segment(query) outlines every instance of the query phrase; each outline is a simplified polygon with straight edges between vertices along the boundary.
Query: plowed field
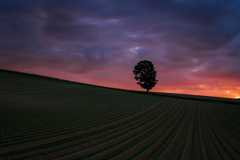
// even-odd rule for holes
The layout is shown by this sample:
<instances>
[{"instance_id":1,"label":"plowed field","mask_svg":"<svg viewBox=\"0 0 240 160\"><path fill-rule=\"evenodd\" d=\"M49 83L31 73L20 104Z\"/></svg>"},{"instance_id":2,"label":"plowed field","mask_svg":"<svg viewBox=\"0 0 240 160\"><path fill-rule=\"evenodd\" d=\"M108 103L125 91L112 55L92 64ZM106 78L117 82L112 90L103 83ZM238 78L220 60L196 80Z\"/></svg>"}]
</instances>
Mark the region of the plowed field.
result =
<instances>
[{"instance_id":1,"label":"plowed field","mask_svg":"<svg viewBox=\"0 0 240 160\"><path fill-rule=\"evenodd\" d=\"M167 159L196 160L208 159L210 160L219 159L240 160L240 105L200 100L193 100L174 98L130 92L76 83L43 77L4 71L0 71L0 159L32 159L36 160L53 159L71 159L102 160L111 159L115 160L134 159L139 160L158 159L169 160Z\"/></svg>"}]
</instances>

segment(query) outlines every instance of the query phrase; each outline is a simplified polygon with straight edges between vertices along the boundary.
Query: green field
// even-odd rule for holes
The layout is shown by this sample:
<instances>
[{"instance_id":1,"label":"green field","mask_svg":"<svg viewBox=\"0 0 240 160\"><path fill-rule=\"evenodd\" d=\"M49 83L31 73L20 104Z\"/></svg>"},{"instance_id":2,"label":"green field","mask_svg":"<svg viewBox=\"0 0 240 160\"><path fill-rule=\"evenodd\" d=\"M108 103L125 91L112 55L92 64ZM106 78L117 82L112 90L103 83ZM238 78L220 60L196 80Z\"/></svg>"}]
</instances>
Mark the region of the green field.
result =
<instances>
[{"instance_id":1,"label":"green field","mask_svg":"<svg viewBox=\"0 0 240 160\"><path fill-rule=\"evenodd\" d=\"M0 159L87 159L91 160L104 159L114 159L118 160L127 159L175 159L188 160L192 159L196 160L205 159L225 159L240 160L240 103L233 103L187 99L177 98L158 95L145 94L95 86L38 76L1 70L0 71Z\"/></svg>"}]
</instances>

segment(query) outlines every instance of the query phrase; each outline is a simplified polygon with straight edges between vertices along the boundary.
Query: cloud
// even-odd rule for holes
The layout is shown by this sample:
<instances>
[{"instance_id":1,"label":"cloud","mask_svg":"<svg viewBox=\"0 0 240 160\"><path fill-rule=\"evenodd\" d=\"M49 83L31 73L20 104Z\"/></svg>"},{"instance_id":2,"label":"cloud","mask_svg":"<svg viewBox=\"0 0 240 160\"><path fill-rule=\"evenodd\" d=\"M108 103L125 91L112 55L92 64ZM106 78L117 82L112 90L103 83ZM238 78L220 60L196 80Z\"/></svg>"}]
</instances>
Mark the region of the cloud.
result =
<instances>
[{"instance_id":1,"label":"cloud","mask_svg":"<svg viewBox=\"0 0 240 160\"><path fill-rule=\"evenodd\" d=\"M240 48L240 13L239 9L240 1L215 1L165 0L161 1L153 0L149 1L143 0L94 0L90 1L86 0L54 0L50 1L42 0L13 0L0 2L0 68L16 70L64 78L80 81L89 82L97 84L107 84L121 88L130 88L139 89L132 78L132 70L139 61L145 59L151 60L156 68L160 82L154 89L160 91L175 91L173 92L208 94L207 90L214 90L210 93L218 96L218 90L225 89L221 96L226 96L226 90L233 94L234 85L240 80L239 74Z\"/></svg>"}]
</instances>

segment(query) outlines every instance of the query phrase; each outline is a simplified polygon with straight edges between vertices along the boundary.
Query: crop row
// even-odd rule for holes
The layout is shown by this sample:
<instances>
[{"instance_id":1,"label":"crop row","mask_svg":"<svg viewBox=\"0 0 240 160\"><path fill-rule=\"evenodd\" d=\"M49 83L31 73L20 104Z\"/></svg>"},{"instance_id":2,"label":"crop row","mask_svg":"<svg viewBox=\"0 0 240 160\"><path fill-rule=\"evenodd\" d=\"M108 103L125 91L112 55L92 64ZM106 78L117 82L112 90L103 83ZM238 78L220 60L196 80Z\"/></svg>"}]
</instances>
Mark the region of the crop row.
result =
<instances>
[{"instance_id":1,"label":"crop row","mask_svg":"<svg viewBox=\"0 0 240 160\"><path fill-rule=\"evenodd\" d=\"M155 130L144 136L143 136L132 143L113 153L102 158L103 159L109 159L127 150L129 151L129 149L135 147L133 146L139 145L140 141L142 143L143 141L149 139L147 138L151 137L158 132L159 132L160 129L168 122L169 122L169 121L174 115L170 117L169 117L168 121L166 121L160 126L156 128L155 129ZM132 158L136 156L142 152L147 148L149 147L148 145L148 147L142 148L131 157ZM171 127L172 126L176 123L176 121L172 123L169 128L168 128L161 134L164 135ZM175 107L177 110L173 113L177 113L177 111L181 108L179 107ZM127 158L126 158L124 159L129 159ZM121 155L120 157L122 157Z\"/></svg>"},{"instance_id":2,"label":"crop row","mask_svg":"<svg viewBox=\"0 0 240 160\"><path fill-rule=\"evenodd\" d=\"M227 106L221 103L171 99L159 100L159 105L154 106L153 101L153 107L140 116L133 118L121 123L97 130L88 134L79 134L79 136L70 137L65 139L60 139L54 142L37 145L20 149L14 149L9 152L8 151L0 153L0 158L15 159L82 159L100 159L104 160L109 159L137 159L141 158L146 159L190 159L193 155L198 156L194 159L211 159L215 157L221 159L240 159L239 131L235 120L236 116L232 116L237 108L231 108L227 111L221 108ZM174 154L169 154L169 152L174 152ZM192 149L188 148L192 145ZM190 153L193 151L198 153Z\"/></svg>"},{"instance_id":3,"label":"crop row","mask_svg":"<svg viewBox=\"0 0 240 160\"><path fill-rule=\"evenodd\" d=\"M136 143L139 143L142 140L148 137L159 130L161 127L166 126L165 124L169 122L171 120L173 120L174 115L176 115L174 119L176 120L177 116L179 117L181 115L176 113L178 112L180 107L178 107L174 109L174 113L170 115L168 114L170 116L165 115L165 117L158 117L163 119L161 120L157 120L154 124L146 126L147 127L143 129L139 128L141 130L137 132L132 131L132 132L126 135L122 136L127 138L124 138L120 141L118 141L111 145L101 148L101 146L99 146L99 150L96 150L87 154L81 156L76 159L83 158L84 158L92 156L109 149L115 149L118 155L120 150L120 153L122 150L116 149L119 148L120 144L124 144L122 145L125 146L125 144L132 145ZM124 152L125 149L123 149ZM106 153L105 151L104 155ZM128 137L126 136L129 135ZM139 139L140 141L138 141ZM114 146L115 148L113 148Z\"/></svg>"},{"instance_id":4,"label":"crop row","mask_svg":"<svg viewBox=\"0 0 240 160\"><path fill-rule=\"evenodd\" d=\"M82 147L84 147L83 143L81 142L77 142L79 143L74 143L70 145L64 146L62 148L60 147L54 147L56 148L52 150L48 150L38 154L34 155L34 157L37 156L41 155L47 152L48 154L51 153L58 151L60 151L64 149L65 150L71 148L69 147L73 147L77 148L75 147L81 147L79 148L76 150L80 150L78 149L83 150L83 148ZM89 140L94 140L95 142L98 138L102 138L100 137L99 137L95 139L91 139ZM84 146L86 146L86 147L89 146L88 144ZM86 141L85 142L85 143L89 141L88 140ZM127 132L125 131L125 133L129 133ZM55 152L54 155L56 155ZM147 117L150 118L152 117ZM160 122L155 122L158 123ZM110 135L105 135L108 136ZM73 150L72 148L71 151ZM82 148L82 149L80 149L80 148ZM84 148L86 149L88 148ZM168 113L169 115L169 112Z\"/></svg>"},{"instance_id":5,"label":"crop row","mask_svg":"<svg viewBox=\"0 0 240 160\"><path fill-rule=\"evenodd\" d=\"M90 128L94 126L97 126L101 124L101 125L107 122L108 123L112 122L108 120L116 121L117 119L121 119L130 115L131 115L134 109L134 107L132 110L132 108L127 112L126 110L125 113L126 114L122 114L123 113L125 112L123 112L121 113L121 115L117 112L116 114L111 116L112 117L108 117L104 119L102 120L104 121L98 120L97 122L91 121L93 122L92 125L90 120L90 123L85 123L85 125L83 125L88 127L85 127L85 129ZM66 121L68 122L73 125L71 126L68 125L68 128L63 128L65 129L63 130L52 131L50 130L50 133L62 132L65 130L66 131L70 132L72 127L76 132L76 128L77 126L78 130L83 129L83 127L81 128L79 128L79 123L77 123L77 120L74 124L72 121ZM35 136L32 132L29 132L25 135L29 136L28 135L31 137L26 137L26 139L28 139ZM140 104L138 110L143 109L145 104L146 103L142 103L141 106ZM45 131L44 130L44 135L48 135L49 133L49 132ZM19 137L19 139L23 140L24 139L23 137ZM56 122L56 124L58 124L61 122ZM127 107L129 107L129 105L124 106ZM42 131L38 132L36 133L42 133L40 132ZM116 116L116 115L120 115L120 116ZM39 134L38 137L40 137ZM16 141L16 139L13 140ZM53 127L52 130L54 129ZM153 101L152 103L154 103ZM47 124L46 125L47 127Z\"/></svg>"},{"instance_id":6,"label":"crop row","mask_svg":"<svg viewBox=\"0 0 240 160\"><path fill-rule=\"evenodd\" d=\"M173 140L177 134L183 124L183 123L185 120L187 116L187 115L187 114L191 114L190 110L189 112L190 109L190 107L188 107L188 112L186 113L185 113L184 117L178 126L175 132L172 133L170 137L169 135L170 138L166 139L164 144L160 149L154 156L153 158L154 160L158 158L156 157L158 157L163 153ZM185 123L187 123L185 124L189 123L189 122L186 121ZM188 117L192 117L190 116L188 116ZM191 120L190 123L190 124L191 124ZM181 152L180 150L180 152L179 155Z\"/></svg>"},{"instance_id":7,"label":"crop row","mask_svg":"<svg viewBox=\"0 0 240 160\"><path fill-rule=\"evenodd\" d=\"M65 121L60 123L60 121L59 123L58 121L54 123L59 124L63 125L65 123L66 124L70 122L71 120L72 124L74 122L73 119L68 120L67 122L65 122L66 120ZM25 130L25 128L22 129L30 134L34 134L31 132L31 133L27 130ZM140 109L143 108L144 102L142 106L141 104L139 107ZM49 126L49 124L47 123L45 123L45 126ZM70 117L75 115L69 115L69 117ZM126 105L126 107L129 107L129 105ZM108 113L106 110L106 115ZM78 119L78 123L79 125L79 121ZM77 115L76 113L75 118ZM131 112L131 111L132 110L128 111ZM38 125L37 123L36 125ZM133 106L133 108L134 108L134 107ZM60 118L60 117L59 116L59 118ZM83 118L84 118L84 117L83 116ZM81 123L82 123L82 122L81 121ZM88 123L88 125L89 125L89 124Z\"/></svg>"},{"instance_id":8,"label":"crop row","mask_svg":"<svg viewBox=\"0 0 240 160\"><path fill-rule=\"evenodd\" d=\"M239 156L240 154L240 153L237 148L233 145L232 144L228 139L230 139L229 137L227 138L223 135L225 131L226 134L226 130L222 130L222 131L221 133L220 128L223 129L221 124L220 126L219 124L218 127L214 121L212 116L207 116L208 119L210 119L209 122L210 122L209 124L214 126L210 127L213 128L214 134L215 132L215 137L217 138L220 143L221 141L221 145L225 147L224 148L228 154L233 160L235 156L236 158L238 154ZM206 110L206 114L207 113L210 115L209 110ZM212 113L211 115L213 115ZM232 156L234 157L231 157Z\"/></svg>"},{"instance_id":9,"label":"crop row","mask_svg":"<svg viewBox=\"0 0 240 160\"><path fill-rule=\"evenodd\" d=\"M77 100L71 101L65 99L65 101L60 101L61 105L52 106L49 108L38 106L34 106L37 107L37 110L29 110L29 108L25 107L24 108L24 104L21 104L22 107L17 107L15 108L15 112L12 114L17 114L22 112L23 118L19 123L16 122L13 124L16 129L22 128L21 123L26 118L26 120L24 124L31 124L33 123L29 121L29 118L23 116L26 114L30 114L27 112L31 112L33 111L37 113L41 110L41 114L38 115L42 116L37 118L42 118L41 122L45 123L48 121L50 122L55 119L60 117L53 116L55 112L59 113L59 109L68 111L67 113L64 113L67 117L68 112L76 114L77 114L83 118L86 116L86 111L89 111L88 114L90 113L92 114L92 113L96 114L96 110L98 107L98 111L101 107L99 106L104 105L103 109L100 109L104 112L106 111L102 110L108 108L109 110L114 109L119 109L114 105L118 104L121 105L121 103L129 102L130 104L141 101L140 99L133 99L135 98L130 99L126 99L127 97L120 99L116 97L115 96L114 100L112 96L110 96L111 100L110 101L106 101L106 99L102 100L97 99L93 99L89 102L85 103L86 102L81 100L75 101ZM7 120L5 125L5 123L1 126L1 130L2 129L6 128L11 129L11 126L8 126ZM62 106L62 103L66 105L66 107ZM4 108L7 112L8 108ZM91 108L95 112L91 112ZM83 107L87 105L89 107ZM10 109L8 110L12 110L12 106ZM74 105L73 101L74 102L76 103ZM39 109L43 108L42 109L42 110Z\"/></svg>"},{"instance_id":10,"label":"crop row","mask_svg":"<svg viewBox=\"0 0 240 160\"><path fill-rule=\"evenodd\" d=\"M80 140L80 139L89 137L91 136L113 130L113 132L112 132L112 134L117 132L115 131L120 131L131 126L136 125L141 122L145 120L154 116L164 109L166 109L166 104L167 106L166 102L168 103L170 102L168 101L167 101L161 105L163 105L165 104L165 107L157 108L155 108L145 115L140 117L136 119L131 120L131 122L129 123L123 123L116 126L114 126L110 128L108 127L107 129L103 130L99 130L96 132L92 134L88 134L84 136L80 136L80 137L65 141L60 141L62 142L52 144L50 145L46 145L39 147L32 148L32 150L26 150L28 151L32 151L34 150L46 148L53 145L58 145L71 142L74 141ZM91 137L93 138L83 141L85 142L92 141L90 140L97 139L96 137L95 137ZM8 155L15 155L17 153L19 154L24 152L15 152ZM97 138L101 138L106 136L111 133L109 133L104 135L103 135ZM81 145L84 142L80 142ZM125 128L120 128L123 126ZM117 127L117 130L114 130L112 129L116 129ZM48 153L50 153L49 151ZM138 122L135 122L136 121ZM126 125L128 126L125 126Z\"/></svg>"},{"instance_id":11,"label":"crop row","mask_svg":"<svg viewBox=\"0 0 240 160\"><path fill-rule=\"evenodd\" d=\"M226 129L227 130L231 131L232 134L239 139L240 137L239 138L240 133L239 126L235 124L232 120L232 117L229 116L220 110L219 109L218 107L214 107L217 109L213 110L216 112L214 112L215 114L218 118L219 119L221 120L221 124L224 124Z\"/></svg>"}]
</instances>

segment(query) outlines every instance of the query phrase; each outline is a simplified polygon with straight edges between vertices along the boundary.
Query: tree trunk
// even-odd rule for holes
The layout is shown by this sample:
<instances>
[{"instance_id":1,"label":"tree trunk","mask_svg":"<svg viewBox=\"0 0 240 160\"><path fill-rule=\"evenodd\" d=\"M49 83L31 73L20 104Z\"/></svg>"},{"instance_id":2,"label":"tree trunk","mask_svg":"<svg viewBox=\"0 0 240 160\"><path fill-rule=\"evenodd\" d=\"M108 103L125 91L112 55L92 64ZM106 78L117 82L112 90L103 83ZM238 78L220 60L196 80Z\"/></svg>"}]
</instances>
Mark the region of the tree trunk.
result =
<instances>
[{"instance_id":1,"label":"tree trunk","mask_svg":"<svg viewBox=\"0 0 240 160\"><path fill-rule=\"evenodd\" d=\"M149 89L147 87L147 94L149 94Z\"/></svg>"}]
</instances>

